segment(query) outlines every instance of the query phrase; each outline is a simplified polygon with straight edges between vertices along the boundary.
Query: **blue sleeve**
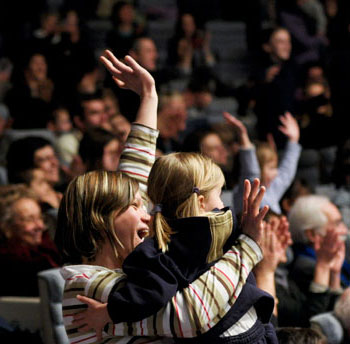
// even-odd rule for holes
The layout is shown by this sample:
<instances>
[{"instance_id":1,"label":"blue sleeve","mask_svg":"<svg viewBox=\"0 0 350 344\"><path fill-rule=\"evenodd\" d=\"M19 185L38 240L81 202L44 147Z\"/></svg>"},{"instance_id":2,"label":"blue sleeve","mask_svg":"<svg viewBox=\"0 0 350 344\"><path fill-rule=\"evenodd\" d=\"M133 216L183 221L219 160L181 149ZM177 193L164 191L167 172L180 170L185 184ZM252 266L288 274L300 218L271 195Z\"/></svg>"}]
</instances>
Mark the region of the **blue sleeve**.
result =
<instances>
[{"instance_id":1,"label":"blue sleeve","mask_svg":"<svg viewBox=\"0 0 350 344\"><path fill-rule=\"evenodd\" d=\"M267 190L264 198L267 200L271 200L271 202L279 202L281 198L293 181L297 170L298 162L301 152L301 146L297 143L288 141L281 161L278 168L278 173L276 177L272 182L270 186Z\"/></svg>"}]
</instances>

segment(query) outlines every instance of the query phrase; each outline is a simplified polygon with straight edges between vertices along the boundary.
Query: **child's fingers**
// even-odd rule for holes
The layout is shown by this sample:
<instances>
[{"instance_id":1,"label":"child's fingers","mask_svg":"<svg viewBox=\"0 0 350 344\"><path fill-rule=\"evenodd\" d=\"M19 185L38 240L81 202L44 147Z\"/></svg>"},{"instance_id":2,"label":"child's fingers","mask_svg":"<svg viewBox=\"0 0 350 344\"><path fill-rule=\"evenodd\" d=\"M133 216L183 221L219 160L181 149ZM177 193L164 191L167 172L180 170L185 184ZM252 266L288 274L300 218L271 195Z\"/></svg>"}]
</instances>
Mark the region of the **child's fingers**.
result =
<instances>
[{"instance_id":1,"label":"child's fingers","mask_svg":"<svg viewBox=\"0 0 350 344\"><path fill-rule=\"evenodd\" d=\"M287 128L284 126L278 126L278 130L282 132L282 133L286 135L288 132Z\"/></svg>"},{"instance_id":2,"label":"child's fingers","mask_svg":"<svg viewBox=\"0 0 350 344\"><path fill-rule=\"evenodd\" d=\"M100 60L112 75L116 75L114 74L120 75L121 73L112 63L112 62L105 57L101 55Z\"/></svg>"},{"instance_id":3,"label":"child's fingers","mask_svg":"<svg viewBox=\"0 0 350 344\"><path fill-rule=\"evenodd\" d=\"M141 68L141 66L129 55L125 56L125 59L124 59L127 64L134 70L140 70Z\"/></svg>"},{"instance_id":4,"label":"child's fingers","mask_svg":"<svg viewBox=\"0 0 350 344\"><path fill-rule=\"evenodd\" d=\"M223 115L226 121L230 124L236 127L241 130L245 129L244 128L244 126L241 121L234 117L234 116L227 112L223 112Z\"/></svg>"},{"instance_id":5,"label":"child's fingers","mask_svg":"<svg viewBox=\"0 0 350 344\"><path fill-rule=\"evenodd\" d=\"M115 82L117 83L118 87L123 88L124 88L126 84L124 83L126 82L124 82L115 76L112 77Z\"/></svg>"},{"instance_id":6,"label":"child's fingers","mask_svg":"<svg viewBox=\"0 0 350 344\"><path fill-rule=\"evenodd\" d=\"M93 305L97 303L95 300L82 295L77 294L76 298L83 303L87 304L88 305ZM82 313L77 313L80 314Z\"/></svg>"},{"instance_id":7,"label":"child's fingers","mask_svg":"<svg viewBox=\"0 0 350 344\"><path fill-rule=\"evenodd\" d=\"M107 57L112 63L112 64L122 72L127 73L131 73L133 72L131 67L128 66L115 57L109 50L106 50L105 53Z\"/></svg>"},{"instance_id":8,"label":"child's fingers","mask_svg":"<svg viewBox=\"0 0 350 344\"><path fill-rule=\"evenodd\" d=\"M259 212L259 213L256 218L258 222L262 222L269 210L269 206L267 205L265 205Z\"/></svg>"},{"instance_id":9,"label":"child's fingers","mask_svg":"<svg viewBox=\"0 0 350 344\"><path fill-rule=\"evenodd\" d=\"M257 179L258 178L254 179L250 194L248 198L248 203L249 209L252 206L255 199L259 191L260 181L261 180Z\"/></svg>"},{"instance_id":10,"label":"child's fingers","mask_svg":"<svg viewBox=\"0 0 350 344\"><path fill-rule=\"evenodd\" d=\"M260 205L265 194L266 189L263 185L259 190L258 193L253 201L252 205L253 209L253 210L258 211L258 210L260 207Z\"/></svg>"},{"instance_id":11,"label":"child's fingers","mask_svg":"<svg viewBox=\"0 0 350 344\"><path fill-rule=\"evenodd\" d=\"M251 185L250 181L246 179L244 182L243 200L243 214L247 213L248 209L248 200L251 190Z\"/></svg>"}]
</instances>

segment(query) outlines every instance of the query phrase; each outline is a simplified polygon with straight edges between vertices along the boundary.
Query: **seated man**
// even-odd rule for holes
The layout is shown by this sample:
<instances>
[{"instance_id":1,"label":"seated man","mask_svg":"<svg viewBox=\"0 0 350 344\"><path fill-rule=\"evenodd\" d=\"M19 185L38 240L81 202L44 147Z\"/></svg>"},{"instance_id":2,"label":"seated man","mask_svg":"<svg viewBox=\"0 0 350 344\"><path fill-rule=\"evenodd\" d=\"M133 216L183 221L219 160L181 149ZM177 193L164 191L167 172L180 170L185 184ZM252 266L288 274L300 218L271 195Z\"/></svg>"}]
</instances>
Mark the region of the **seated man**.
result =
<instances>
[{"instance_id":1,"label":"seated man","mask_svg":"<svg viewBox=\"0 0 350 344\"><path fill-rule=\"evenodd\" d=\"M289 213L290 229L294 244L293 248L295 257L291 273L291 276L303 291L308 290L313 277L314 273L320 273L323 277L325 285L329 285L331 289L338 289L342 286L348 286L350 282L350 265L344 262L345 252L345 246L344 242L348 235L348 231L346 226L342 220L341 214L337 207L325 197L314 195L307 195L299 198L294 204ZM330 256L329 259L323 259L324 263L320 264L316 264L316 256L321 257L325 255L324 245L331 246L327 251Z\"/></svg>"}]
</instances>

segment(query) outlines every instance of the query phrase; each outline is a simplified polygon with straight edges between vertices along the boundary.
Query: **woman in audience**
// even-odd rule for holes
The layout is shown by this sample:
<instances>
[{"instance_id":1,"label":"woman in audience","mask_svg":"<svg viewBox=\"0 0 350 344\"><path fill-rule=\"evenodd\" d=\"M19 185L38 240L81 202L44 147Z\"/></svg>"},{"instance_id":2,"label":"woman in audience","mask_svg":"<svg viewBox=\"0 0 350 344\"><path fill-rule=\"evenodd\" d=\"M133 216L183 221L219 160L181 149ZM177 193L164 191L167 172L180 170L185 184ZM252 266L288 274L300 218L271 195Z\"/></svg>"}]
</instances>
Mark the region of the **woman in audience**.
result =
<instances>
[{"instance_id":1,"label":"woman in audience","mask_svg":"<svg viewBox=\"0 0 350 344\"><path fill-rule=\"evenodd\" d=\"M43 270L60 266L60 261L58 252L48 233L38 201L34 194L23 185L14 185L0 187L0 264L1 270L6 279L0 286L0 295L33 296L38 296L38 290L37 273Z\"/></svg>"},{"instance_id":2,"label":"woman in audience","mask_svg":"<svg viewBox=\"0 0 350 344\"><path fill-rule=\"evenodd\" d=\"M79 145L79 154L86 168L86 171L90 171L98 169L102 169L108 171L115 171L118 166L121 153L123 146L119 137L104 129L100 128L93 128L85 133Z\"/></svg>"},{"instance_id":3,"label":"woman in audience","mask_svg":"<svg viewBox=\"0 0 350 344\"><path fill-rule=\"evenodd\" d=\"M29 169L38 168L44 173L45 180L53 187L60 181L60 166L53 145L47 140L41 137L27 137L15 141L11 144L7 153L7 170L9 183L22 183L23 181L20 176L20 174Z\"/></svg>"},{"instance_id":4,"label":"woman in audience","mask_svg":"<svg viewBox=\"0 0 350 344\"><path fill-rule=\"evenodd\" d=\"M132 46L136 38L142 35L144 31L143 25L138 21L135 13L135 9L132 3L125 1L117 1L114 6L111 15L111 19L113 26L112 30L107 33L106 41L107 45L113 52L118 57L122 58L128 53Z\"/></svg>"},{"instance_id":5,"label":"woman in audience","mask_svg":"<svg viewBox=\"0 0 350 344\"><path fill-rule=\"evenodd\" d=\"M40 128L45 128L49 120L49 115L52 110L54 90L55 90L54 84L48 75L48 66L46 58L42 53L35 53L30 55L20 78L14 82L13 88L9 92L7 96L6 102L9 107L12 116L14 120L13 124L13 128L19 129Z\"/></svg>"},{"instance_id":6,"label":"woman in audience","mask_svg":"<svg viewBox=\"0 0 350 344\"><path fill-rule=\"evenodd\" d=\"M181 73L186 74L192 74L192 69L200 67L211 67L215 64L215 60L210 48L210 35L201 31L198 27L194 16L189 13L184 13L179 18L174 37L169 42L169 64L178 68Z\"/></svg>"}]
</instances>

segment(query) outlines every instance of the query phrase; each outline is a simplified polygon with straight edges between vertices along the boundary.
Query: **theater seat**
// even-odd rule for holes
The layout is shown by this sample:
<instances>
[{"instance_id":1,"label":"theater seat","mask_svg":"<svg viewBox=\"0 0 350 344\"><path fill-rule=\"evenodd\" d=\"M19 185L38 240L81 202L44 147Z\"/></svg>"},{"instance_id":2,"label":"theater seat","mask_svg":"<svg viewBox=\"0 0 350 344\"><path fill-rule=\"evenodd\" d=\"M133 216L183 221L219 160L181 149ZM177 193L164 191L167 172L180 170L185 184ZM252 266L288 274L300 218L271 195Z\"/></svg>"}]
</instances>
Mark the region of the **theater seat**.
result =
<instances>
[{"instance_id":1,"label":"theater seat","mask_svg":"<svg viewBox=\"0 0 350 344\"><path fill-rule=\"evenodd\" d=\"M28 331L32 333L37 332L40 327L40 316L39 318L40 301L38 297L9 296L0 297L0 317L6 321L11 327L19 329L23 331Z\"/></svg>"},{"instance_id":2,"label":"theater seat","mask_svg":"<svg viewBox=\"0 0 350 344\"><path fill-rule=\"evenodd\" d=\"M40 314L42 326L42 337L44 343L63 344L67 344L69 343L63 323L62 308L62 298L64 286L64 280L60 274L60 268L55 268L53 269L45 270L39 273L38 272L38 277L40 300Z\"/></svg>"}]
</instances>

